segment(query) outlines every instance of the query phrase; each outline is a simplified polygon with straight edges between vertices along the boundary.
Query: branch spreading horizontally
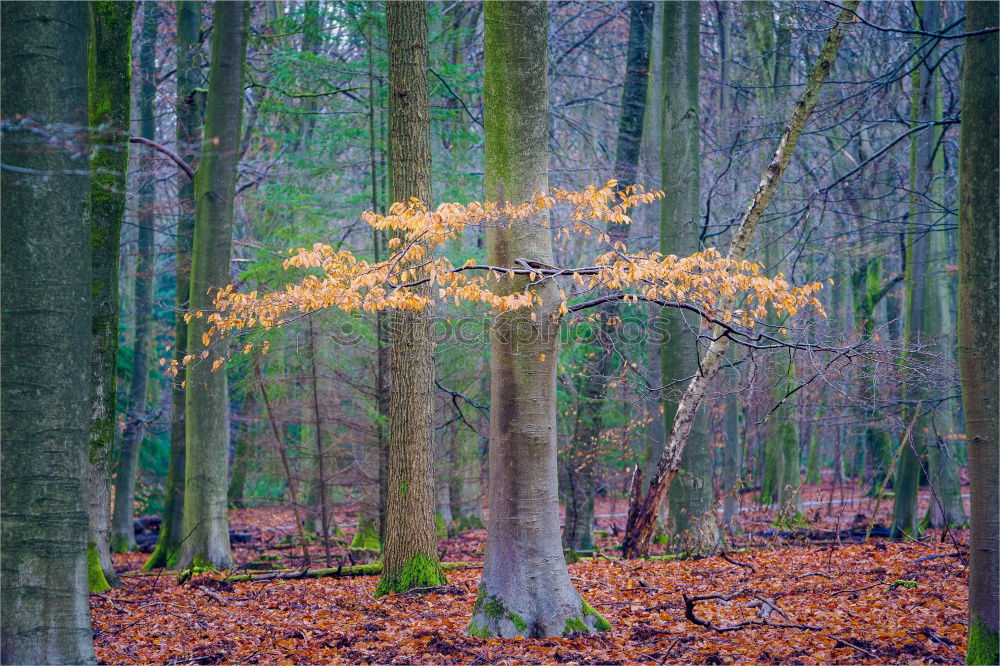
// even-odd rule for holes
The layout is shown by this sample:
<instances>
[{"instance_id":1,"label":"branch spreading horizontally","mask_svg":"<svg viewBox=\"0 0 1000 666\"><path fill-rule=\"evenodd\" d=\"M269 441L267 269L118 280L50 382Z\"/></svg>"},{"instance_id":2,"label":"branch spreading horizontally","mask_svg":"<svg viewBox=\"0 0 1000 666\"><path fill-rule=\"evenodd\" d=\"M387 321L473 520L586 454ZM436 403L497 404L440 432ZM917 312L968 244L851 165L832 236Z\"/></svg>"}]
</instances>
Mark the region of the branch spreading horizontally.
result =
<instances>
[{"instance_id":1,"label":"branch spreading horizontally","mask_svg":"<svg viewBox=\"0 0 1000 666\"><path fill-rule=\"evenodd\" d=\"M706 317L749 327L769 312L792 315L807 305L825 315L819 301L812 295L822 287L816 282L793 288L780 274L772 278L760 274L761 265L750 261L725 259L712 247L683 258L654 252L628 252L624 244L598 231L598 242L612 248L596 257L592 267L556 268L525 258L516 259L513 266L477 265L473 258L457 264L445 256L435 256L435 250L473 225L518 225L561 204L570 207L573 233L593 235L595 223L630 224L628 209L660 199L664 194L634 185L618 190L613 179L600 188L591 185L580 191L551 190L523 203L444 203L432 210L417 199L391 205L388 216L366 211L361 217L375 229L396 232L388 244L392 254L384 261L369 261L325 244L292 250L283 267L316 271L281 291L240 293L231 285L217 292L214 311L187 313L186 318L207 316L211 326L202 339L204 346L232 331L257 327L267 329L282 325L291 314L336 307L347 312L372 312L388 309L421 310L431 305L435 298L414 288L428 283L438 286L437 299L486 304L496 313L541 305L533 287L543 280L566 276L582 288L622 292L625 303L644 301L693 305ZM502 280L511 280L520 277L517 289L505 288L499 294L492 288ZM570 312L565 292L561 289L556 317ZM742 297L742 309L729 308ZM192 353L182 363L199 357ZM243 350L247 354L254 345L248 344ZM213 369L223 365L220 358Z\"/></svg>"}]
</instances>

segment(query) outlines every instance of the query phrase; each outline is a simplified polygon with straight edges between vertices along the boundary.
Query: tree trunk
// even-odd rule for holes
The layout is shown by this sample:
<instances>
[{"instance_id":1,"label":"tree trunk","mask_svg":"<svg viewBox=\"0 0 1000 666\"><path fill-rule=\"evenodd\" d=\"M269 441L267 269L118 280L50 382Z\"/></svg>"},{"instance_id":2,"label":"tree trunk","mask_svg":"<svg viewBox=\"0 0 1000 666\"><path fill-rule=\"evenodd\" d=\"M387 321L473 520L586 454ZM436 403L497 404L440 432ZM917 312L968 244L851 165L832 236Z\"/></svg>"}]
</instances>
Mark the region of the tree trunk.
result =
<instances>
[{"instance_id":1,"label":"tree trunk","mask_svg":"<svg viewBox=\"0 0 1000 666\"><path fill-rule=\"evenodd\" d=\"M638 557L647 551L655 524L655 518L667 490L679 467L682 453L693 426L700 403L721 365L728 347L728 338L720 336L708 349L701 363L699 372L688 386L678 406L672 429L648 491L641 498L637 493L630 498L629 516L623 543L623 556ZM752 201L733 238L727 256L730 260L743 260L758 224L768 206L808 119L816 105L823 82L831 69L848 26L853 23L852 12L860 0L849 0L838 16L837 23L831 31L805 86L801 97L760 183Z\"/></svg>"},{"instance_id":2,"label":"tree trunk","mask_svg":"<svg viewBox=\"0 0 1000 666\"><path fill-rule=\"evenodd\" d=\"M0 562L0 661L7 664L95 663L88 603L88 565L87 469L89 436L92 428L91 363L85 351L91 349L91 225L87 211L90 190L88 124L88 7L82 2L30 3L0 3L0 18L6 34L0 45L0 59L4 64L0 96L0 114L4 119L3 134L2 205L3 233L0 242L0 330L0 437L3 443L0 484L2 558Z\"/></svg>"},{"instance_id":3,"label":"tree trunk","mask_svg":"<svg viewBox=\"0 0 1000 666\"><path fill-rule=\"evenodd\" d=\"M258 415L258 407L256 395L249 390L242 404L241 412L243 421L238 427L236 447L232 459L230 479L227 494L228 503L235 508L241 508L245 507L244 500L246 478L253 462L254 439L256 432L255 426Z\"/></svg>"},{"instance_id":4,"label":"tree trunk","mask_svg":"<svg viewBox=\"0 0 1000 666\"><path fill-rule=\"evenodd\" d=\"M177 4L177 115L176 128L178 152L188 165L194 166L200 149L201 131L201 94L195 91L202 83L201 67L201 0L180 0ZM156 567L172 567L183 538L183 521L185 462L185 393L180 376L173 378L169 458L162 520L156 548L143 567L147 570ZM175 296L174 357L178 364L182 363L188 348L188 326L184 316L188 311L190 290L191 251L195 223L194 206L194 182L179 170L178 211L175 264L176 286Z\"/></svg>"},{"instance_id":5,"label":"tree trunk","mask_svg":"<svg viewBox=\"0 0 1000 666\"><path fill-rule=\"evenodd\" d=\"M559 353L558 290L553 280L545 280L533 288L541 303L530 312L526 309L504 313L495 320L491 344L491 401L489 455L489 519L484 571L468 632L474 636L543 637L606 629L610 626L582 600L570 581L560 540L557 484L556 437L556 369ZM547 168L547 3L488 1L485 5L485 67L484 90L485 132L485 196L488 200L520 202L548 189ZM547 213L487 229L488 256L492 265L512 266L518 257L552 265L552 239ZM524 290L526 278L503 279L504 290Z\"/></svg>"},{"instance_id":6,"label":"tree trunk","mask_svg":"<svg viewBox=\"0 0 1000 666\"><path fill-rule=\"evenodd\" d=\"M202 338L209 328L208 317L201 314L213 308L214 292L229 283L233 212L243 100L243 70L248 32L249 2L224 2L215 4L203 153L195 181L195 224L190 282L189 310L196 315L190 319L188 329L188 349L191 354L203 347ZM205 358L191 362L186 368L185 479L183 517L184 537L177 563L179 569L192 565L227 568L233 564L228 532L227 502L228 454L229 447L227 379L224 368L212 373L211 368L216 359L224 358L220 343L216 343Z\"/></svg>"},{"instance_id":7,"label":"tree trunk","mask_svg":"<svg viewBox=\"0 0 1000 666\"><path fill-rule=\"evenodd\" d=\"M998 330L1000 326L998 315L1000 256L998 249L998 166L1000 128L996 108L998 96L998 34L994 32L967 38L963 63L961 105L963 112L960 140L959 164L959 358L969 458L971 505L969 591L969 637L966 661L971 664L998 664L998 574L1000 554L1000 529L998 481L998 420L1000 385L998 381ZM963 28L969 32L998 27L1000 16L996 2L966 2L967 18Z\"/></svg>"},{"instance_id":8,"label":"tree trunk","mask_svg":"<svg viewBox=\"0 0 1000 666\"><path fill-rule=\"evenodd\" d=\"M147 417L147 383L149 372L149 348L152 330L153 262L155 217L154 212L156 192L153 154L148 150L143 150L140 159L141 170L148 180L141 186L138 199L138 238L134 285L134 319L133 354L126 419L116 479L110 542L110 550L118 554L136 549L134 534L134 503L136 479ZM143 20L140 41L139 68L140 88L138 105L140 136L155 142L156 130L154 103L156 92L155 50L159 9L155 0L143 2Z\"/></svg>"},{"instance_id":9,"label":"tree trunk","mask_svg":"<svg viewBox=\"0 0 1000 666\"><path fill-rule=\"evenodd\" d=\"M129 147L132 19L135 7L134 2L95 2L89 4L91 30L89 44L89 122L94 150L91 160L92 177L89 206L92 243L92 420L90 434L88 477L89 528L88 533L88 584L92 593L102 592L119 583L109 551L110 503L110 470L116 437L118 321L118 275L121 229L125 211Z\"/></svg>"},{"instance_id":10,"label":"tree trunk","mask_svg":"<svg viewBox=\"0 0 1000 666\"><path fill-rule=\"evenodd\" d=\"M434 477L432 468L434 371L432 313L428 310L417 312L398 310L391 315L391 384L389 400L389 442L386 496L385 537L382 553L383 570L375 595L381 595L445 583L437 555L434 515ZM387 3L387 23L389 46L390 92L389 96L391 180L394 201L407 202L413 196L430 205L431 198L427 7L425 2L397 1Z\"/></svg>"},{"instance_id":11,"label":"tree trunk","mask_svg":"<svg viewBox=\"0 0 1000 666\"><path fill-rule=\"evenodd\" d=\"M593 533L596 467L600 457L599 440L604 428L603 411L608 384L614 372L615 354L612 338L616 331L609 322L619 314L620 302L610 302L600 308L601 322L599 341L602 348L596 355L596 362L588 363L579 376L577 391L579 396L576 419L566 458L564 474L568 486L563 492L567 503L563 542L564 547L576 550L589 550L593 548ZM614 177L619 180L619 190L635 183L641 146L647 98L650 40L654 7L652 2L632 0L629 4L630 19L626 58L626 74L622 94L622 110L619 121ZM608 233L614 241L626 241L630 225L608 224Z\"/></svg>"},{"instance_id":12,"label":"tree trunk","mask_svg":"<svg viewBox=\"0 0 1000 666\"><path fill-rule=\"evenodd\" d=\"M911 363L926 362L930 358L918 348L940 333L940 320L935 315L937 301L930 275L930 244L933 221L928 200L918 200L918 193L931 197L933 182L936 132L926 130L915 135L911 143L910 176L910 228L907 240L906 274L906 293L907 297L904 353ZM922 454L930 425L929 417L918 416L913 428L913 435L903 448L899 459L894 488L893 520L891 534L894 539L917 533L917 506ZM934 121L937 94L935 73L928 58L914 70L912 77L914 82L911 106L912 124ZM940 28L940 2L922 0L916 4L919 13L916 23L926 31L937 32ZM906 392L909 398L918 401L928 396L927 387L920 385L920 379L910 376Z\"/></svg>"},{"instance_id":13,"label":"tree trunk","mask_svg":"<svg viewBox=\"0 0 1000 666\"><path fill-rule=\"evenodd\" d=\"M699 87L700 65L700 3L673 2L661 5L663 12L661 159L661 185L665 194L661 205L660 252L686 257L699 249L700 226L700 110ZM714 507L713 466L707 428L707 412L701 409L680 462L679 481L670 492L668 522L673 550L699 553L713 552L718 545L719 533ZM698 345L694 339L700 328L699 318L668 307L662 311L664 338L661 342L661 382L665 385L684 381L698 372ZM668 395L663 402L664 427L668 432L674 422L679 402Z\"/></svg>"}]
</instances>

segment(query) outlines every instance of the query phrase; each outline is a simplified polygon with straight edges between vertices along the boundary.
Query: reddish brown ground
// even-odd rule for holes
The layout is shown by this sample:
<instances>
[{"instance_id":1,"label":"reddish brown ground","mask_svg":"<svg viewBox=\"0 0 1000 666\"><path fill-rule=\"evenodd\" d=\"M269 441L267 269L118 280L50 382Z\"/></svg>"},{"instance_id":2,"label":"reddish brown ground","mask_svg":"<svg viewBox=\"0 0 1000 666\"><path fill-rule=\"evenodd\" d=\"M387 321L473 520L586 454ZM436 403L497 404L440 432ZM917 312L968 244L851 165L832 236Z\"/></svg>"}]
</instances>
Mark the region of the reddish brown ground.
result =
<instances>
[{"instance_id":1,"label":"reddish brown ground","mask_svg":"<svg viewBox=\"0 0 1000 666\"><path fill-rule=\"evenodd\" d=\"M476 568L449 572L450 585L428 594L372 598L376 577L228 583L206 575L178 586L174 575L125 575L125 587L90 597L98 659L108 663L477 663L880 663L961 662L965 651L967 586L967 533L944 538L937 531L920 542L888 543L879 538L863 544L819 538L741 537L735 542L754 549L730 556L753 569L716 557L678 561L588 561L569 566L579 592L613 624L612 630L599 636L522 640L477 639L465 635L480 573ZM302 561L300 551L277 545L294 524L290 509L258 508L231 512L233 526L254 533L254 544L236 549L237 562L246 563L265 553L279 556L281 564L295 566ZM799 627L752 626L722 633L695 625L685 618L683 594L692 595L741 593L728 602L699 602L695 614L722 626L758 618L755 596L774 600L786 616L772 613L770 620ZM806 506L814 531L865 525L875 505L866 499L827 514L826 504ZM479 529L440 543L445 560L480 561L485 532ZM743 533L770 529L774 513L758 510L742 512ZM138 569L145 555L115 556L121 570ZM597 514L624 512L624 501L598 503ZM828 489L806 488L805 502L827 501ZM608 529L625 518L598 518L599 527ZM313 566L322 566L322 547L312 547ZM599 540L613 559L614 536ZM345 526L354 520L347 508L337 518ZM879 508L879 521L884 523L892 501ZM342 545L334 544L334 564L341 562Z\"/></svg>"}]
</instances>

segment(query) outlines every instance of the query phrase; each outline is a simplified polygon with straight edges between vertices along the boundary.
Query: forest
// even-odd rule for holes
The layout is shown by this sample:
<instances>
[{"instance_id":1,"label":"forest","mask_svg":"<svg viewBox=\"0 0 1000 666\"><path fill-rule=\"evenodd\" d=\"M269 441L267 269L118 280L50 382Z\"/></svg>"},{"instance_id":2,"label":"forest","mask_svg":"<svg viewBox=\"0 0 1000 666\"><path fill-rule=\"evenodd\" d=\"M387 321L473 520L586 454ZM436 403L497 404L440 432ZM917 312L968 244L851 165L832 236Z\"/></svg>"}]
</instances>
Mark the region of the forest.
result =
<instances>
[{"instance_id":1,"label":"forest","mask_svg":"<svg viewBox=\"0 0 1000 666\"><path fill-rule=\"evenodd\" d=\"M1000 540L1000 243L1000 3L990 0L549 0L10 0L0 3L0 311L0 661L5 664L490 663L998 663Z\"/></svg>"}]
</instances>

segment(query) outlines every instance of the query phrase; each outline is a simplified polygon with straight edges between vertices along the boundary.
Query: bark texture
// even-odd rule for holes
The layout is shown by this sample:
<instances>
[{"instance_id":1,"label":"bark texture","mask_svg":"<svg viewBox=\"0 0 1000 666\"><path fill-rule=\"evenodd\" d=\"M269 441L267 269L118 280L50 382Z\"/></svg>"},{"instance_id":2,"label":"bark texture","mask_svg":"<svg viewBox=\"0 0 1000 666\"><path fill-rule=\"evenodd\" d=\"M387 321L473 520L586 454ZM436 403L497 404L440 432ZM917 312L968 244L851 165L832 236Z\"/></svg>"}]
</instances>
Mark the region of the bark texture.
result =
<instances>
[{"instance_id":1,"label":"bark texture","mask_svg":"<svg viewBox=\"0 0 1000 666\"><path fill-rule=\"evenodd\" d=\"M996 106L1000 91L998 84L998 36L996 32L968 38L964 55L961 106L963 110L959 154L959 358L969 458L971 509L969 589L969 637L967 663L998 664L998 570L1000 566L1000 529L998 481L998 418L1000 386L998 379L998 330L1000 326L998 315L1000 256L998 249L998 222L1000 215L997 186L1000 125ZM963 29L971 32L1000 25L1000 13L995 2L966 2L967 18Z\"/></svg>"},{"instance_id":2,"label":"bark texture","mask_svg":"<svg viewBox=\"0 0 1000 666\"><path fill-rule=\"evenodd\" d=\"M195 180L195 222L190 283L189 310L195 314L188 325L188 349L190 354L203 347L202 336L208 328L207 317L197 315L212 309L214 292L229 283L234 195L237 170L243 96L243 72L248 32L249 2L223 2L215 5L203 152ZM206 358L190 363L186 370L186 447L183 531L184 537L177 563L179 569L190 565L227 568L232 564L227 515L227 474L229 444L227 379L224 368L212 373L211 366L224 352L216 343Z\"/></svg>"},{"instance_id":3,"label":"bark texture","mask_svg":"<svg viewBox=\"0 0 1000 666\"><path fill-rule=\"evenodd\" d=\"M96 560L89 562L90 592L101 592L119 583L109 551L110 506L110 470L117 430L116 425L118 325L118 278L121 229L126 207L126 187L129 153L132 18L135 7L134 2L93 2L88 4L90 17L89 60L89 119L93 152L91 159L92 176L90 193L92 332L91 368L92 390L90 441L88 464L88 556Z\"/></svg>"},{"instance_id":4,"label":"bark texture","mask_svg":"<svg viewBox=\"0 0 1000 666\"><path fill-rule=\"evenodd\" d=\"M556 368L559 352L558 290L552 279L532 287L541 303L531 310L508 312L496 318L491 343L491 411L489 443L489 517L484 569L469 631L472 635L543 637L605 629L609 624L584 603L570 581L560 540L557 483L556 440ZM547 8L544 2L507 2L492 0L485 3L485 68L484 91L485 127L485 195L488 200L520 202L547 190ZM547 213L489 229L487 235L488 256L492 265L512 266L518 257L552 265L552 237ZM517 291L527 286L524 279L503 278L504 287Z\"/></svg>"},{"instance_id":5,"label":"bark texture","mask_svg":"<svg viewBox=\"0 0 1000 666\"><path fill-rule=\"evenodd\" d=\"M665 195L662 201L660 227L660 249L663 254L688 255L699 249L700 221L700 114L699 103L700 47L700 3L663 3L662 110L660 155L661 182ZM707 430L707 412L700 410L678 468L677 481L670 490L668 522L672 549L697 553L713 552L717 545L719 534L714 508L713 465ZM695 339L700 327L699 317L684 314L678 309L668 308L662 311L664 338L660 345L662 385L681 382L697 373L699 352ZM678 407L677 398L668 396L662 401L665 431L672 427Z\"/></svg>"},{"instance_id":6,"label":"bark texture","mask_svg":"<svg viewBox=\"0 0 1000 666\"><path fill-rule=\"evenodd\" d=\"M196 163L201 137L201 95L195 90L202 85L201 64L201 0L180 0L177 4L177 115L176 128L178 151L185 162L193 167ZM172 567L182 541L185 467L185 391L181 385L182 373L173 381L169 458L162 520L156 548L143 568ZM195 223L194 204L194 182L179 170L178 211L175 264L176 283L174 337L174 359L180 364L188 350L187 325L184 316L187 311L190 291L191 251Z\"/></svg>"},{"instance_id":7,"label":"bark texture","mask_svg":"<svg viewBox=\"0 0 1000 666\"><path fill-rule=\"evenodd\" d=\"M87 467L91 416L91 363L85 352L91 348L91 228L87 213L89 190L87 4L74 2L0 3L0 16L5 34L0 47L3 68L0 86L0 114L3 118L2 235L0 242L0 330L0 437L3 443L0 484L2 558L0 562L0 661L6 664L95 663L88 603L87 532Z\"/></svg>"},{"instance_id":8,"label":"bark texture","mask_svg":"<svg viewBox=\"0 0 1000 666\"><path fill-rule=\"evenodd\" d=\"M441 584L446 581L438 563L434 516L434 478L432 466L434 373L432 312L428 311L415 312L398 310L391 315L391 385L389 397L389 437L386 494L385 536L382 552L383 569L376 595ZM387 3L390 81L389 106L392 200L404 202L414 196L429 205L431 197L427 6L425 2L396 1Z\"/></svg>"},{"instance_id":9,"label":"bark texture","mask_svg":"<svg viewBox=\"0 0 1000 666\"><path fill-rule=\"evenodd\" d=\"M629 515L623 546L623 556L634 557L644 554L648 549L655 525L655 518L667 490L678 470L682 453L693 426L699 405L722 363L729 344L728 338L720 336L708 349L700 365L700 371L688 386L679 404L671 432L647 492L641 498L637 492L630 499ZM789 162L806 123L818 100L822 85L831 69L847 29L853 22L851 11L857 6L859 0L849 0L839 14L836 25L831 30L806 83L801 97L759 185L754 197L731 242L727 257L733 260L743 259L759 222L765 211ZM634 484L633 488L641 491L640 484Z\"/></svg>"},{"instance_id":10,"label":"bark texture","mask_svg":"<svg viewBox=\"0 0 1000 666\"><path fill-rule=\"evenodd\" d=\"M137 231L138 240L133 288L133 353L126 420L115 483L115 493L110 544L111 551L118 553L134 550L136 546L134 535L134 500L141 445L144 438L147 409L146 393L149 370L149 348L152 331L153 261L155 219L154 212L156 193L152 154L148 149L141 152L140 167L149 179L141 187L138 198ZM140 87L138 107L140 136L154 142L156 138L155 110L156 80L155 51L159 10L156 1L148 0L143 3L143 20L140 40L139 69Z\"/></svg>"}]
</instances>

